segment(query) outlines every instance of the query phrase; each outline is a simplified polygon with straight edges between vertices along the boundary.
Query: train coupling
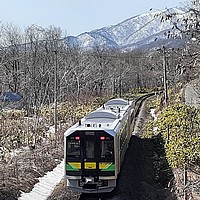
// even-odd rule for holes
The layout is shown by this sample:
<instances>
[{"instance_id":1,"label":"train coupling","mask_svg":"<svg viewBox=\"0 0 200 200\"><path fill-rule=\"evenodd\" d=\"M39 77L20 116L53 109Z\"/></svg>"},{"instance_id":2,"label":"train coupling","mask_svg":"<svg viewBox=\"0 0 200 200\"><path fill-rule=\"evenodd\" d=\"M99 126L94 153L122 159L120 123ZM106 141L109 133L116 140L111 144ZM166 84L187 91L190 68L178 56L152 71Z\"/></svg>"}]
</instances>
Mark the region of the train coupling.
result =
<instances>
[{"instance_id":1,"label":"train coupling","mask_svg":"<svg viewBox=\"0 0 200 200\"><path fill-rule=\"evenodd\" d=\"M94 184L94 177L86 177L85 180L85 184Z\"/></svg>"}]
</instances>

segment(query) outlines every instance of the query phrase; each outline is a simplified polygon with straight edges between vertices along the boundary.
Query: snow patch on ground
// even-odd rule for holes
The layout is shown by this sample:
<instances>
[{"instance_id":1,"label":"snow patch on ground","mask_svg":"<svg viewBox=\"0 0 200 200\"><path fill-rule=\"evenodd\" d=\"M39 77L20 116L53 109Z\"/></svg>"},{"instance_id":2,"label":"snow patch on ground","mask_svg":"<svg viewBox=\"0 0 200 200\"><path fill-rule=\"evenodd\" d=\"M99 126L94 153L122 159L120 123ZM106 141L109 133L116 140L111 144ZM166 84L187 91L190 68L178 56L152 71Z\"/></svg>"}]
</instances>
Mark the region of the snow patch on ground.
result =
<instances>
[{"instance_id":1,"label":"snow patch on ground","mask_svg":"<svg viewBox=\"0 0 200 200\"><path fill-rule=\"evenodd\" d=\"M38 178L39 181L29 193L22 193L18 200L45 200L50 196L54 189L56 185L60 182L63 177L64 173L64 160L58 165L53 170L53 171L48 172L45 176Z\"/></svg>"},{"instance_id":2,"label":"snow patch on ground","mask_svg":"<svg viewBox=\"0 0 200 200\"><path fill-rule=\"evenodd\" d=\"M150 109L150 113L154 120L158 119L157 118L156 114L155 113L156 109Z\"/></svg>"}]
</instances>

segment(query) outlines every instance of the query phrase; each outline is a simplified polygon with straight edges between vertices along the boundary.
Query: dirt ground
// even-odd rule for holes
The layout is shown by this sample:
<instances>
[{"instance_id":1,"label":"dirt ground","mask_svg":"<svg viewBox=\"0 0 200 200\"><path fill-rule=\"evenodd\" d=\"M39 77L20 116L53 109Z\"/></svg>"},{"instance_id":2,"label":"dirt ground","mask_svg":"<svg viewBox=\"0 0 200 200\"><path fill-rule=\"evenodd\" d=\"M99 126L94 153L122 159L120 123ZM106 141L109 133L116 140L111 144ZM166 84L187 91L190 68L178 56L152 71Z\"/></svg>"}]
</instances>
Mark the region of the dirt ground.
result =
<instances>
[{"instance_id":1,"label":"dirt ground","mask_svg":"<svg viewBox=\"0 0 200 200\"><path fill-rule=\"evenodd\" d=\"M27 192L31 191L34 186L39 180L36 178L43 176L47 172L53 170L62 159L63 157L63 148L61 147L62 143L61 145L55 146L54 145L42 147L42 146L34 150L24 152L15 157L15 159L12 163L8 163L4 168L4 172L0 171L1 180L0 185L0 200L13 200L17 199L20 195L20 191ZM0 164L2 169L1 162ZM2 177L3 174L3 179Z\"/></svg>"}]
</instances>

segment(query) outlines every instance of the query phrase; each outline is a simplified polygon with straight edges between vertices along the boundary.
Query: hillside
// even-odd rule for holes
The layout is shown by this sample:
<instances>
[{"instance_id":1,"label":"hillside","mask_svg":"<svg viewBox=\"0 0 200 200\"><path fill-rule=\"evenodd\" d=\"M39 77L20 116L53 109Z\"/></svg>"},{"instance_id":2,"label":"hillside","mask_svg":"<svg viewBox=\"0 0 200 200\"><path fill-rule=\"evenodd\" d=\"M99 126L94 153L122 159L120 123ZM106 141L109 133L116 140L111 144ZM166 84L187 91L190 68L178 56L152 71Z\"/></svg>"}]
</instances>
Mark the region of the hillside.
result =
<instances>
[{"instance_id":1,"label":"hillside","mask_svg":"<svg viewBox=\"0 0 200 200\"><path fill-rule=\"evenodd\" d=\"M167 15L172 14L178 15L172 20L174 21L183 17L184 12L180 9L176 8L167 9L162 11L150 11L141 15L135 16L115 25L113 25L81 34L76 37L70 36L65 39L72 46L77 46L88 49L93 48L96 46L102 46L107 48L127 50L132 50L136 48L154 48L159 46L162 44L174 46L181 45L182 41L180 43L180 37L176 30L172 30L173 24L171 20L166 20Z\"/></svg>"}]
</instances>

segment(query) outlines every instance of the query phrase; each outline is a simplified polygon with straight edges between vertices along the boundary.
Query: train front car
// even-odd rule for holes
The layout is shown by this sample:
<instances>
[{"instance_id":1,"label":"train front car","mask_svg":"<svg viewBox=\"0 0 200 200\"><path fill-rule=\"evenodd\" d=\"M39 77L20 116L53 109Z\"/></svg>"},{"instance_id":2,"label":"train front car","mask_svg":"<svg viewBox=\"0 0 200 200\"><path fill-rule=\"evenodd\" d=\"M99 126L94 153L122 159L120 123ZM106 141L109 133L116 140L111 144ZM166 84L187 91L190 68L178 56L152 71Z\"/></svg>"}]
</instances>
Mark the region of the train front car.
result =
<instances>
[{"instance_id":1,"label":"train front car","mask_svg":"<svg viewBox=\"0 0 200 200\"><path fill-rule=\"evenodd\" d=\"M116 134L120 132L119 131L121 126L120 123L128 118L128 113L125 118L120 111L119 106L115 107L111 106L111 105L108 101L105 105L93 112L88 115L79 122L70 128L65 132L65 175L68 182L69 188L74 191L84 193L90 193L111 192L115 188L116 184L117 175L119 171L120 166L119 165L120 160L119 155L120 148L118 145L119 136ZM123 113L127 113L126 110Z\"/></svg>"}]
</instances>

